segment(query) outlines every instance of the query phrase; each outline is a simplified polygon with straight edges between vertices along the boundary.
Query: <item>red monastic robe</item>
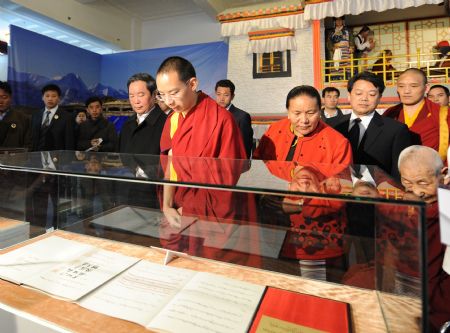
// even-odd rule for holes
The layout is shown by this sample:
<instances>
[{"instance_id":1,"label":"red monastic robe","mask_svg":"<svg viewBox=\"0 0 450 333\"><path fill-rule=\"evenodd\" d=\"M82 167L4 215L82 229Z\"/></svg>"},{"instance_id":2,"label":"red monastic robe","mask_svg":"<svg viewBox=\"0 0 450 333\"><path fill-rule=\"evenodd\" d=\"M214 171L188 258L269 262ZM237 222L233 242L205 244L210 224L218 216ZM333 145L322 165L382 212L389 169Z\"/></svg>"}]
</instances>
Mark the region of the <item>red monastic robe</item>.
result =
<instances>
[{"instance_id":1,"label":"red monastic robe","mask_svg":"<svg viewBox=\"0 0 450 333\"><path fill-rule=\"evenodd\" d=\"M420 271L420 248L421 244L419 236L420 230L419 216L420 212L416 207L407 206L377 205L378 213L377 258L378 263L389 269L389 268L408 276L414 277L419 280L422 278ZM440 236L438 206L436 202L427 205L426 210L427 261L428 287L429 317L433 332L446 321L450 320L450 277L442 268L445 246L441 243ZM344 278L344 284L373 289L375 285L374 272L375 268L373 264L365 264L352 266ZM386 281L387 286L393 281Z\"/></svg>"},{"instance_id":2,"label":"red monastic robe","mask_svg":"<svg viewBox=\"0 0 450 333\"><path fill-rule=\"evenodd\" d=\"M173 208L182 210L182 216L197 219L185 230L172 229L163 226L161 230L165 235L161 241L163 247L172 250L178 251L205 258L256 267L260 267L259 248L259 237L257 229L245 227L247 226L256 225L256 202L253 194L237 192L230 190L196 188L177 186L173 201ZM234 186L245 168L246 161L227 159L171 157L161 156L163 166L166 170L171 162L179 182L188 184Z\"/></svg>"},{"instance_id":3,"label":"red monastic robe","mask_svg":"<svg viewBox=\"0 0 450 333\"><path fill-rule=\"evenodd\" d=\"M304 163L316 162L317 163L342 164L347 165L352 163L352 150L349 141L337 131L320 121L317 127L313 132L306 136L298 139L297 146L293 157L293 161ZM288 118L273 123L263 136L258 146L253 155L253 159L274 160L285 161L295 136L290 129L290 122Z\"/></svg>"},{"instance_id":4,"label":"red monastic robe","mask_svg":"<svg viewBox=\"0 0 450 333\"><path fill-rule=\"evenodd\" d=\"M413 138L414 143L430 147L439 152L443 161L446 161L446 155L449 142L450 110L448 107L442 107L434 103L427 99L425 99L424 105L413 124L409 129L415 136L420 137L420 140ZM403 105L401 103L388 109L387 109L383 115L397 120L401 122L405 123Z\"/></svg>"},{"instance_id":5,"label":"red monastic robe","mask_svg":"<svg viewBox=\"0 0 450 333\"><path fill-rule=\"evenodd\" d=\"M172 149L172 156L208 157L240 159L247 159L246 154L241 133L231 113L221 107L212 99L204 93L199 91L197 103L185 116L179 115L178 127L171 137L171 119L178 114L173 112L166 121L161 138L160 145L162 154L168 154L169 150Z\"/></svg>"}]
</instances>

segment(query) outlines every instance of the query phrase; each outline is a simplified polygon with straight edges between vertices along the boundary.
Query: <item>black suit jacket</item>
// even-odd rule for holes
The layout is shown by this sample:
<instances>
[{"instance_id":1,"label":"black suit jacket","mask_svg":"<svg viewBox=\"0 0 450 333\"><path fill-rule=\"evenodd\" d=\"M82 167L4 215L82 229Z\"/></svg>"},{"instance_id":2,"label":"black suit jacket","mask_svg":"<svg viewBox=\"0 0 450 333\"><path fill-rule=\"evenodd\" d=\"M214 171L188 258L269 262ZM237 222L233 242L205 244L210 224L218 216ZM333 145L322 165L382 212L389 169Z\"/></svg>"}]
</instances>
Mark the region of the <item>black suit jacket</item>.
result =
<instances>
[{"instance_id":1,"label":"black suit jacket","mask_svg":"<svg viewBox=\"0 0 450 333\"><path fill-rule=\"evenodd\" d=\"M137 118L136 114L130 117L124 124L121 131L119 139L119 153L140 154L147 154L160 155L160 142L161 136L167 116L164 113L156 104L155 107L141 124L137 125Z\"/></svg>"},{"instance_id":2,"label":"black suit jacket","mask_svg":"<svg viewBox=\"0 0 450 333\"><path fill-rule=\"evenodd\" d=\"M85 150L91 148L91 140L95 138L102 138L103 140L100 146L98 151L103 152L115 152L117 148L118 138L115 128L113 124L103 117L101 117L95 121L90 119L80 125L78 138L77 143L77 150Z\"/></svg>"},{"instance_id":3,"label":"black suit jacket","mask_svg":"<svg viewBox=\"0 0 450 333\"><path fill-rule=\"evenodd\" d=\"M30 116L22 112L10 108L8 112L5 116L0 122L0 147L5 148L24 148L31 149L31 121Z\"/></svg>"},{"instance_id":4,"label":"black suit jacket","mask_svg":"<svg viewBox=\"0 0 450 333\"><path fill-rule=\"evenodd\" d=\"M332 121L333 123L342 121L344 116L343 112L339 109L341 108L337 108L337 114L335 117L327 118L325 115L323 107L321 110L321 118L326 124L330 124Z\"/></svg>"},{"instance_id":5,"label":"black suit jacket","mask_svg":"<svg viewBox=\"0 0 450 333\"><path fill-rule=\"evenodd\" d=\"M360 143L357 151L353 158L354 164L358 164L375 165L379 167L396 179L400 179L397 163L400 152L405 148L412 145L409 131L406 125L390 118L382 117L376 111ZM340 121L332 122L329 124L346 137L349 138L349 123L351 115L344 116Z\"/></svg>"},{"instance_id":6,"label":"black suit jacket","mask_svg":"<svg viewBox=\"0 0 450 333\"><path fill-rule=\"evenodd\" d=\"M44 113L44 109L40 110L32 115L32 151L68 150L75 150L74 123L74 119L70 113L58 107L58 108L50 123L50 124L46 130L41 130Z\"/></svg>"},{"instance_id":7,"label":"black suit jacket","mask_svg":"<svg viewBox=\"0 0 450 333\"><path fill-rule=\"evenodd\" d=\"M233 116L241 132L244 144L246 150L247 158L250 158L253 145L253 130L251 124L251 119L250 115L246 112L238 108L231 104L229 110Z\"/></svg>"}]
</instances>

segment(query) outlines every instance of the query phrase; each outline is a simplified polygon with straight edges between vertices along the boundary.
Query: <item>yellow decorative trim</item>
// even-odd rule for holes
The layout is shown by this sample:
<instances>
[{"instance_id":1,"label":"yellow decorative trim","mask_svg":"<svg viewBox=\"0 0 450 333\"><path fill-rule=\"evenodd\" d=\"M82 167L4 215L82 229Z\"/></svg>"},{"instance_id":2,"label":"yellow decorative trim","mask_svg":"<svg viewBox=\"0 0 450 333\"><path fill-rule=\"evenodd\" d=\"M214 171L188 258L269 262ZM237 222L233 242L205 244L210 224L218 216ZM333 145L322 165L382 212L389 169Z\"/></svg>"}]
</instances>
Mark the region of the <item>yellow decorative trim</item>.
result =
<instances>
[{"instance_id":1,"label":"yellow decorative trim","mask_svg":"<svg viewBox=\"0 0 450 333\"><path fill-rule=\"evenodd\" d=\"M233 12L222 14L217 15L216 17L221 23L225 23L241 21L272 17L290 15L301 14L305 11L302 4L300 0L298 5L281 6L277 6L272 8L262 8L255 10L248 10Z\"/></svg>"},{"instance_id":2,"label":"yellow decorative trim","mask_svg":"<svg viewBox=\"0 0 450 333\"><path fill-rule=\"evenodd\" d=\"M305 6L307 5L316 4L330 2L335 1L333 0L305 0Z\"/></svg>"},{"instance_id":3,"label":"yellow decorative trim","mask_svg":"<svg viewBox=\"0 0 450 333\"><path fill-rule=\"evenodd\" d=\"M422 101L412 115L410 115L406 112L404 112L404 115L405 123L408 127L409 128L413 125L423 107L425 103L425 100L422 100ZM428 116L430 116L429 114Z\"/></svg>"},{"instance_id":4,"label":"yellow decorative trim","mask_svg":"<svg viewBox=\"0 0 450 333\"><path fill-rule=\"evenodd\" d=\"M439 151L438 151L441 158L445 161L447 157L447 152L449 140L449 129L447 121L448 113L448 106L441 106L439 114Z\"/></svg>"},{"instance_id":5,"label":"yellow decorative trim","mask_svg":"<svg viewBox=\"0 0 450 333\"><path fill-rule=\"evenodd\" d=\"M171 118L170 121L171 121L170 128L170 138L174 138L173 137L178 127L179 113L174 113Z\"/></svg>"},{"instance_id":6,"label":"yellow decorative trim","mask_svg":"<svg viewBox=\"0 0 450 333\"><path fill-rule=\"evenodd\" d=\"M278 29L273 29L267 30L253 31L248 33L249 37L249 40L259 40L266 39L283 37L290 36L292 37L295 36L295 31L291 29L287 28L282 28Z\"/></svg>"}]
</instances>

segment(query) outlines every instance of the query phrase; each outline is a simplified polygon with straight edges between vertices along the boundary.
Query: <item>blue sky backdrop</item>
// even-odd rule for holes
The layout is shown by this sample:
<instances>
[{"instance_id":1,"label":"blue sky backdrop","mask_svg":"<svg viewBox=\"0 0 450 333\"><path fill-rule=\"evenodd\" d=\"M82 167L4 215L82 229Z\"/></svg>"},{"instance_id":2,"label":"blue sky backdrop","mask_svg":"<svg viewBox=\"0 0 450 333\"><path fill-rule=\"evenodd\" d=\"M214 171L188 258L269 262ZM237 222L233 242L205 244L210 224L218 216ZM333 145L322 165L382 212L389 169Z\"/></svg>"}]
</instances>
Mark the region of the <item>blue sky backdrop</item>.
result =
<instances>
[{"instance_id":1,"label":"blue sky backdrop","mask_svg":"<svg viewBox=\"0 0 450 333\"><path fill-rule=\"evenodd\" d=\"M11 25L11 47L9 55L8 74L8 81L12 84L14 104L38 107L43 105L40 94L40 90L46 83L56 83L62 88L62 104L79 103L84 103L85 99L93 95L106 95L122 99L127 98L126 83L130 76L139 72L146 72L154 76L161 62L169 56L181 56L191 61L195 67L200 84L200 89L211 95L213 94L215 83L219 80L227 77L228 45L223 42L218 42L125 52L107 55L100 55L24 29Z\"/></svg>"}]
</instances>

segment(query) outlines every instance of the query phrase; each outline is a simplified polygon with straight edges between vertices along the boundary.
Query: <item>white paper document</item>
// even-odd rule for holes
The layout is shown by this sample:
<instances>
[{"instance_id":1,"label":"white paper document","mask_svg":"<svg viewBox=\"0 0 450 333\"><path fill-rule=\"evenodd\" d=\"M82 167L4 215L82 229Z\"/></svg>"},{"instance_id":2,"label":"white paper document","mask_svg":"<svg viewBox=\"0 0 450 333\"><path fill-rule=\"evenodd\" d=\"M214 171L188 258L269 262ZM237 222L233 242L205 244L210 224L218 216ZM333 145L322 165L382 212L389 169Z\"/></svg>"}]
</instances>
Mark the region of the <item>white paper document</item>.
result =
<instances>
[{"instance_id":1,"label":"white paper document","mask_svg":"<svg viewBox=\"0 0 450 333\"><path fill-rule=\"evenodd\" d=\"M150 329L168 332L246 332L264 291L265 287L209 274L154 264L146 261L141 261L105 285L88 295L78 302L82 306L97 312L135 322Z\"/></svg>"},{"instance_id":2,"label":"white paper document","mask_svg":"<svg viewBox=\"0 0 450 333\"><path fill-rule=\"evenodd\" d=\"M78 299L93 290L136 263L139 259L104 250L87 244L69 240L56 236L51 236L36 242L22 247L6 254L0 256L0 278L20 284L35 288L50 294L73 301Z\"/></svg>"}]
</instances>

